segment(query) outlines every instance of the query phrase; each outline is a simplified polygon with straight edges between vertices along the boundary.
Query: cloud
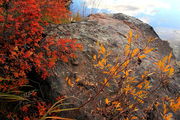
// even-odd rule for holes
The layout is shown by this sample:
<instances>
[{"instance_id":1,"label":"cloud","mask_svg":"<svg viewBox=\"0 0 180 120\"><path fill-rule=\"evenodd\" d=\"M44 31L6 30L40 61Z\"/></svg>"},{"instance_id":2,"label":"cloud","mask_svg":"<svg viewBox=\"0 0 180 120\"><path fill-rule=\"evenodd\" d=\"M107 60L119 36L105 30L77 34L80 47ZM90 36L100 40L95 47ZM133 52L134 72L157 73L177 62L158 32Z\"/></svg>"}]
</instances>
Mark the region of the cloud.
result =
<instances>
[{"instance_id":1,"label":"cloud","mask_svg":"<svg viewBox=\"0 0 180 120\"><path fill-rule=\"evenodd\" d=\"M171 41L180 41L180 30L177 30L169 28L162 28L158 27L156 28L155 29L155 30L160 37L164 40Z\"/></svg>"},{"instance_id":2,"label":"cloud","mask_svg":"<svg viewBox=\"0 0 180 120\"><path fill-rule=\"evenodd\" d=\"M88 8L95 8L102 9L106 9L112 12L113 13L117 13L119 12L134 16L140 14L152 15L156 14L158 9L163 8L170 8L170 5L162 0L81 0L85 2Z\"/></svg>"},{"instance_id":3,"label":"cloud","mask_svg":"<svg viewBox=\"0 0 180 120\"><path fill-rule=\"evenodd\" d=\"M138 17L138 19L139 19L145 23L149 24L151 20L149 17Z\"/></svg>"}]
</instances>

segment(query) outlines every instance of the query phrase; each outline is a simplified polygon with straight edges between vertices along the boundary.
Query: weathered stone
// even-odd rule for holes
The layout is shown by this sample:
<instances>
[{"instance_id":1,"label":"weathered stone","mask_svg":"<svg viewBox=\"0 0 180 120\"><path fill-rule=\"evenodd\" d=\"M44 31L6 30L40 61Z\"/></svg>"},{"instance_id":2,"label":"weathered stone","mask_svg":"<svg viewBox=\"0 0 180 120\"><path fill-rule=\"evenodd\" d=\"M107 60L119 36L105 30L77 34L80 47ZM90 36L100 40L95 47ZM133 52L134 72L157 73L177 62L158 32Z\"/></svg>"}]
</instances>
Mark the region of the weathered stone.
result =
<instances>
[{"instance_id":1,"label":"weathered stone","mask_svg":"<svg viewBox=\"0 0 180 120\"><path fill-rule=\"evenodd\" d=\"M114 63L115 57L120 56L124 45L127 41L127 35L130 30L134 31L132 35L139 34L138 42L140 47L143 43L145 41L152 38L157 39L149 45L157 49L157 52L152 52L150 55L157 58L161 58L169 54L172 50L167 41L161 40L152 27L135 18L120 13L118 14L109 14L111 15L103 14L97 14L91 15L85 20L80 22L69 24L53 26L57 29L51 29L51 31L46 33L50 35L53 34L57 34L60 38L64 37L77 38L79 43L83 44L83 51L80 51L77 53L78 57L78 61L71 61L71 64L59 63L53 71L59 76L55 79L52 77L48 78L48 81L52 82L53 87L51 88L56 88L55 93L59 92L59 94L65 94L71 96L78 97L79 100L77 106L79 105L90 95L97 92L97 80L101 80L104 76L98 70L94 68L92 60L93 55L97 54L98 49L97 42L104 44L107 49L112 51L111 56L110 62ZM136 72L141 72L147 70L151 67L153 61L146 59L142 61L139 60L139 71ZM65 78L68 77L74 82L76 81L77 87L80 87L81 90L79 91L75 88L72 90L70 89ZM102 119L102 116L97 116L94 118L88 115L91 111L84 111L83 115L87 112L88 118L83 119L93 119L95 120ZM178 87L178 83L177 85L176 82L174 86ZM176 81L180 80L176 76ZM89 106L88 105L89 109L94 106ZM86 95L81 91L85 91Z\"/></svg>"}]
</instances>

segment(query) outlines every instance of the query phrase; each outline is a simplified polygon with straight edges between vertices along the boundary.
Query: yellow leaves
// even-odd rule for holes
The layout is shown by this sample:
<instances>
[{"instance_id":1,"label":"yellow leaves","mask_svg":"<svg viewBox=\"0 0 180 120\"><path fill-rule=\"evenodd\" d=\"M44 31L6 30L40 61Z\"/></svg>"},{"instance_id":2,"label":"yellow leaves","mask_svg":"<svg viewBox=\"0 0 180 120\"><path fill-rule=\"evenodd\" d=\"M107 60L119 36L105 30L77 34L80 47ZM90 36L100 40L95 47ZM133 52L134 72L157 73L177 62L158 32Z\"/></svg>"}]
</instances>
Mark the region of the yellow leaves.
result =
<instances>
[{"instance_id":1,"label":"yellow leaves","mask_svg":"<svg viewBox=\"0 0 180 120\"><path fill-rule=\"evenodd\" d=\"M125 45L124 52L125 56L129 56L128 55L130 52L130 45L126 44L128 45Z\"/></svg>"},{"instance_id":2,"label":"yellow leaves","mask_svg":"<svg viewBox=\"0 0 180 120\"><path fill-rule=\"evenodd\" d=\"M140 84L136 86L140 89L142 89L143 85L141 84Z\"/></svg>"},{"instance_id":3,"label":"yellow leaves","mask_svg":"<svg viewBox=\"0 0 180 120\"><path fill-rule=\"evenodd\" d=\"M127 67L127 66L130 62L130 60L127 60L123 63L125 64L122 64L123 67Z\"/></svg>"},{"instance_id":4,"label":"yellow leaves","mask_svg":"<svg viewBox=\"0 0 180 120\"><path fill-rule=\"evenodd\" d=\"M139 102L143 104L145 102L143 100L138 98L139 97L134 98Z\"/></svg>"},{"instance_id":5,"label":"yellow leaves","mask_svg":"<svg viewBox=\"0 0 180 120\"><path fill-rule=\"evenodd\" d=\"M130 108L130 109L134 107L134 105L132 104L127 107Z\"/></svg>"},{"instance_id":6,"label":"yellow leaves","mask_svg":"<svg viewBox=\"0 0 180 120\"><path fill-rule=\"evenodd\" d=\"M136 95L140 98L145 98L146 96L146 94L147 92L143 90L140 90L136 92Z\"/></svg>"},{"instance_id":7,"label":"yellow leaves","mask_svg":"<svg viewBox=\"0 0 180 120\"><path fill-rule=\"evenodd\" d=\"M171 52L168 57L168 63L170 63L172 56L172 52Z\"/></svg>"},{"instance_id":8,"label":"yellow leaves","mask_svg":"<svg viewBox=\"0 0 180 120\"><path fill-rule=\"evenodd\" d=\"M117 72L117 70L119 66L119 64L116 65L111 67L109 70L110 73L114 73L116 70Z\"/></svg>"},{"instance_id":9,"label":"yellow leaves","mask_svg":"<svg viewBox=\"0 0 180 120\"><path fill-rule=\"evenodd\" d=\"M137 56L138 51L139 53L139 48L137 48L133 50L131 55L133 58L136 54Z\"/></svg>"},{"instance_id":10,"label":"yellow leaves","mask_svg":"<svg viewBox=\"0 0 180 120\"><path fill-rule=\"evenodd\" d=\"M136 91L134 87L128 84L124 87L126 88L123 88L123 90L125 93L126 94L130 93L130 94L134 95L135 91Z\"/></svg>"},{"instance_id":11,"label":"yellow leaves","mask_svg":"<svg viewBox=\"0 0 180 120\"><path fill-rule=\"evenodd\" d=\"M132 30L130 30L128 34L128 43L131 44L133 36Z\"/></svg>"},{"instance_id":12,"label":"yellow leaves","mask_svg":"<svg viewBox=\"0 0 180 120\"><path fill-rule=\"evenodd\" d=\"M170 102L170 106L174 112L179 111L180 111L180 98L179 96L175 102L175 100L171 100Z\"/></svg>"},{"instance_id":13,"label":"yellow leaves","mask_svg":"<svg viewBox=\"0 0 180 120\"><path fill-rule=\"evenodd\" d=\"M167 106L163 101L163 114L165 115L166 114L168 110L167 111Z\"/></svg>"},{"instance_id":14,"label":"yellow leaves","mask_svg":"<svg viewBox=\"0 0 180 120\"><path fill-rule=\"evenodd\" d=\"M97 58L95 54L93 57L93 60L97 60Z\"/></svg>"},{"instance_id":15,"label":"yellow leaves","mask_svg":"<svg viewBox=\"0 0 180 120\"><path fill-rule=\"evenodd\" d=\"M137 88L146 90L150 88L151 86L150 85L150 81L146 80L145 80L136 86ZM142 76L143 76L143 75L142 74Z\"/></svg>"},{"instance_id":16,"label":"yellow leaves","mask_svg":"<svg viewBox=\"0 0 180 120\"><path fill-rule=\"evenodd\" d=\"M136 33L135 38L137 41L140 36L139 35L139 34L137 34Z\"/></svg>"},{"instance_id":17,"label":"yellow leaves","mask_svg":"<svg viewBox=\"0 0 180 120\"><path fill-rule=\"evenodd\" d=\"M127 82L132 83L137 83L138 81L134 78L136 77L127 77Z\"/></svg>"},{"instance_id":18,"label":"yellow leaves","mask_svg":"<svg viewBox=\"0 0 180 120\"><path fill-rule=\"evenodd\" d=\"M163 119L166 120L172 120L170 119L174 116L173 115L172 113L169 113L169 109L173 110L174 112L178 112L176 111L180 110L180 97L179 97L175 100L168 97L166 97L165 100L169 100L165 102L164 103L164 98L163 101L162 105L163 107ZM169 106L166 104L167 102L170 103L170 106Z\"/></svg>"},{"instance_id":19,"label":"yellow leaves","mask_svg":"<svg viewBox=\"0 0 180 120\"><path fill-rule=\"evenodd\" d=\"M110 85L108 82L107 78L105 78L102 84L109 87Z\"/></svg>"},{"instance_id":20,"label":"yellow leaves","mask_svg":"<svg viewBox=\"0 0 180 120\"><path fill-rule=\"evenodd\" d=\"M98 61L96 62L98 63L93 66L98 67L101 69L105 69L103 68L110 66L110 64L107 65L107 57L111 54L111 50L110 52L106 51L105 47L104 46L99 44L98 42L97 45L100 46L100 48L98 52L98 55L94 55L93 58L94 61Z\"/></svg>"},{"instance_id":21,"label":"yellow leaves","mask_svg":"<svg viewBox=\"0 0 180 120\"><path fill-rule=\"evenodd\" d=\"M103 98L104 98L106 106L107 104L111 106L107 106L113 108L114 106L113 110L115 110L120 113L126 110L127 109L131 111L138 111L139 113L139 105L136 104L144 104L141 106L146 106L148 110L150 110L154 104L159 108L161 108L160 112L163 113L163 111L162 106L163 106L162 102L160 98L156 98L151 100L148 99L153 98L150 94L154 94L155 93L151 93L151 89L152 85L149 79L156 77L158 81L162 74L166 74L162 77L167 77L172 76L174 72L174 68L170 65L170 61L172 56L172 53L169 54L169 56L166 56L162 59L157 61L155 64L158 69L158 72L153 69L153 65L149 64L152 61L156 61L156 60L155 56L151 57L149 53L153 51L155 49L153 48L148 48L147 45L143 45L138 48L135 46L139 44L138 43L131 40L137 40L131 37L133 37L132 30L129 34L128 43L125 44L124 49L123 51L120 51L120 53L117 58L111 59L107 59L110 58L107 53L108 52L103 45L100 45L98 54L93 56L93 60L95 60L96 64L95 66L99 67L102 71L102 73L106 76L97 82L103 84L105 89L103 89L107 94L104 94ZM150 67L144 68L142 69L135 66L136 61L148 57L147 60L148 65L150 65ZM179 102L172 101L171 106L172 109L175 110L179 109ZM139 116L138 116L131 115L127 117L132 120L138 119ZM165 104L164 107L164 113L167 114L168 108ZM115 93L114 92L114 88L112 87L116 87L117 93L113 94L108 94L111 92ZM167 115L165 119L171 118L171 115ZM142 62L146 63L146 60L142 60ZM136 44L131 44L134 42ZM110 79L110 83L108 82ZM108 95L108 99L107 96L104 95ZM111 55L114 56L114 54ZM159 71L160 68L160 73ZM155 73L157 72L158 74ZM159 103L157 104L154 103Z\"/></svg>"},{"instance_id":22,"label":"yellow leaves","mask_svg":"<svg viewBox=\"0 0 180 120\"><path fill-rule=\"evenodd\" d=\"M104 68L107 62L106 58L102 58L104 59L99 60L97 64L93 65L96 67L100 67L102 70Z\"/></svg>"},{"instance_id":23,"label":"yellow leaves","mask_svg":"<svg viewBox=\"0 0 180 120\"><path fill-rule=\"evenodd\" d=\"M101 61L99 61L97 65L98 65L98 66L103 68L104 66L103 62Z\"/></svg>"},{"instance_id":24,"label":"yellow leaves","mask_svg":"<svg viewBox=\"0 0 180 120\"><path fill-rule=\"evenodd\" d=\"M151 88L150 83L150 81L145 80L144 89L148 89Z\"/></svg>"},{"instance_id":25,"label":"yellow leaves","mask_svg":"<svg viewBox=\"0 0 180 120\"><path fill-rule=\"evenodd\" d=\"M162 61L161 60L159 61L156 63L155 63L159 69L163 70L164 69L164 65Z\"/></svg>"},{"instance_id":26,"label":"yellow leaves","mask_svg":"<svg viewBox=\"0 0 180 120\"><path fill-rule=\"evenodd\" d=\"M169 71L168 76L172 76L174 73L174 68L170 68Z\"/></svg>"},{"instance_id":27,"label":"yellow leaves","mask_svg":"<svg viewBox=\"0 0 180 120\"><path fill-rule=\"evenodd\" d=\"M102 45L100 45L100 48L99 53L101 54L105 54L106 50L104 46Z\"/></svg>"},{"instance_id":28,"label":"yellow leaves","mask_svg":"<svg viewBox=\"0 0 180 120\"><path fill-rule=\"evenodd\" d=\"M124 109L121 107L121 103L118 101L113 101L112 104L116 109L118 111L122 111Z\"/></svg>"},{"instance_id":29,"label":"yellow leaves","mask_svg":"<svg viewBox=\"0 0 180 120\"><path fill-rule=\"evenodd\" d=\"M137 120L139 118L135 116L133 116L132 118L131 116L131 120Z\"/></svg>"},{"instance_id":30,"label":"yellow leaves","mask_svg":"<svg viewBox=\"0 0 180 120\"><path fill-rule=\"evenodd\" d=\"M143 53L144 51L144 54L148 54L150 52L154 50L154 48L148 48L144 49Z\"/></svg>"},{"instance_id":31,"label":"yellow leaves","mask_svg":"<svg viewBox=\"0 0 180 120\"><path fill-rule=\"evenodd\" d=\"M110 102L108 98L106 98L105 101L106 104L109 104Z\"/></svg>"},{"instance_id":32,"label":"yellow leaves","mask_svg":"<svg viewBox=\"0 0 180 120\"><path fill-rule=\"evenodd\" d=\"M142 59L146 57L146 55L140 55L139 58Z\"/></svg>"},{"instance_id":33,"label":"yellow leaves","mask_svg":"<svg viewBox=\"0 0 180 120\"><path fill-rule=\"evenodd\" d=\"M74 85L69 77L66 77L65 81L66 80L68 85L71 87L75 86Z\"/></svg>"},{"instance_id":34,"label":"yellow leaves","mask_svg":"<svg viewBox=\"0 0 180 120\"><path fill-rule=\"evenodd\" d=\"M169 56L166 56L162 58L162 59L155 63L154 63L157 67L158 68L163 72L167 74L168 76L172 76L174 73L174 68L170 66L170 62L172 55L172 53L170 53Z\"/></svg>"},{"instance_id":35,"label":"yellow leaves","mask_svg":"<svg viewBox=\"0 0 180 120\"><path fill-rule=\"evenodd\" d=\"M118 111L122 111L124 109L120 108L115 109Z\"/></svg>"},{"instance_id":36,"label":"yellow leaves","mask_svg":"<svg viewBox=\"0 0 180 120\"><path fill-rule=\"evenodd\" d=\"M170 119L174 116L172 115L174 114L170 113L168 114L167 114L163 116L164 120L172 120Z\"/></svg>"},{"instance_id":37,"label":"yellow leaves","mask_svg":"<svg viewBox=\"0 0 180 120\"><path fill-rule=\"evenodd\" d=\"M77 82L81 81L80 80L80 78L78 78L74 81Z\"/></svg>"},{"instance_id":38,"label":"yellow leaves","mask_svg":"<svg viewBox=\"0 0 180 120\"><path fill-rule=\"evenodd\" d=\"M125 74L124 75L123 77L127 77L127 78L129 81L128 77L131 71L132 73L132 71L130 68L129 70L123 71L121 71Z\"/></svg>"}]
</instances>

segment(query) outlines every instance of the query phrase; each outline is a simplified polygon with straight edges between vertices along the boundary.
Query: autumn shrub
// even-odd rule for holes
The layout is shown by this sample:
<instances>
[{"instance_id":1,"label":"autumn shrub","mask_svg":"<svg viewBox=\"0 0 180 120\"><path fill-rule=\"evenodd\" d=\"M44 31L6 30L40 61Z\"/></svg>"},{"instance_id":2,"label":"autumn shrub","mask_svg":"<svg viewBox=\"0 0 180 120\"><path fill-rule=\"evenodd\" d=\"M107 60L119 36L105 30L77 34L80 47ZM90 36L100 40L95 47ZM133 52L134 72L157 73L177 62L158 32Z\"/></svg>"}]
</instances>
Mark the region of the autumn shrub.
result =
<instances>
[{"instance_id":1,"label":"autumn shrub","mask_svg":"<svg viewBox=\"0 0 180 120\"><path fill-rule=\"evenodd\" d=\"M175 72L173 63L171 57L172 57L172 53L166 56L162 57L155 49L150 47L154 39L144 40L140 40L138 35L133 35L131 30L127 36L127 42L123 45L118 48L118 54L115 56L113 55L114 51L105 47L102 43L96 43L99 48L98 53L92 57L96 74L97 76L95 80L91 81L84 81L80 78L76 78L76 80L71 79L67 77L66 79L67 83L72 90L80 88L78 92L81 96L76 95L77 99L80 99L81 103L79 108L86 112L90 116L95 116L99 119L116 120L145 120L149 119L154 120L154 119L163 120L170 120L176 112L180 110L180 97L178 91L176 91L174 86L174 92L172 92L170 88L173 82L173 75ZM84 90L81 88L85 88Z\"/></svg>"},{"instance_id":2,"label":"autumn shrub","mask_svg":"<svg viewBox=\"0 0 180 120\"><path fill-rule=\"evenodd\" d=\"M97 107L96 112L102 115L107 119L111 119L115 120L119 119L128 120L140 119L138 120L153 119L159 119L170 120L176 112L180 110L180 104L179 98L180 100L179 94L175 94L173 95L167 91L168 85L170 85L172 81L172 77L174 73L173 65L171 62L172 53L162 58L158 58L157 53L153 50L155 49L148 46L153 40L153 39L146 41L144 45L137 44L138 42L138 36L133 36L131 30L127 37L128 41L126 45L125 45L121 56L116 58L114 63L109 62L108 57L110 55L108 50L106 50L104 46L100 44L100 49L98 55L94 55L93 58L96 62L95 66L102 71L105 77L101 80L102 86L94 96L86 102L83 106L92 100L92 101L97 97L102 95L104 99L104 104L103 102L99 102L96 107ZM140 65L143 64L144 66ZM150 53L153 52L153 54ZM152 55L155 54L155 56ZM151 116L154 115L154 117Z\"/></svg>"},{"instance_id":3,"label":"autumn shrub","mask_svg":"<svg viewBox=\"0 0 180 120\"><path fill-rule=\"evenodd\" d=\"M82 46L77 43L75 39L65 38L59 38L55 35L45 37L43 36L44 32L46 26L51 23L60 24L62 20L69 17L70 11L65 8L66 0L0 0L0 62L0 86L1 96L0 98L4 103L6 98L7 99L19 101L24 101L26 98L31 100L31 103L27 100L20 105L26 104L29 108L33 109L34 104L46 107L44 111L45 113L47 109L47 101L42 101L38 96L36 98L34 90L27 94L20 90L21 87L27 87L29 82L28 73L33 70L40 75L42 79L46 79L49 76L53 74L48 70L54 67L55 64L58 60L64 62L68 62L69 59L76 57L75 52L77 50ZM33 115L33 112L27 116L23 116L22 112L18 113L14 112L10 113L9 111L8 117L13 119L13 115L17 119L24 119L28 120L28 117L32 119L39 118L42 114ZM6 108L7 107L3 107L4 111L0 113L7 114ZM16 112L18 108L20 106L16 106Z\"/></svg>"}]
</instances>

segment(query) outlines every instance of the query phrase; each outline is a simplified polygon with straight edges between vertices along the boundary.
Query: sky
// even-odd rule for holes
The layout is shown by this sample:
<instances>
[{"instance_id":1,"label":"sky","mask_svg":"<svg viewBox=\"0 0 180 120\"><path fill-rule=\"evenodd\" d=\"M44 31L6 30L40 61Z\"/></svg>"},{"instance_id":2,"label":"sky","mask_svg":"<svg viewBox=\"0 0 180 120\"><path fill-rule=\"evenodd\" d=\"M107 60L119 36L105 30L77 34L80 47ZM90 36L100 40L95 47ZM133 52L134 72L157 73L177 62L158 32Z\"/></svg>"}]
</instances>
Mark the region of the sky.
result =
<instances>
[{"instance_id":1,"label":"sky","mask_svg":"<svg viewBox=\"0 0 180 120\"><path fill-rule=\"evenodd\" d=\"M144 22L150 24L155 30L161 38L165 40L169 40L180 41L180 0L73 0L73 3L71 7L72 11L77 12L88 15L90 13L123 13L138 18Z\"/></svg>"}]
</instances>

